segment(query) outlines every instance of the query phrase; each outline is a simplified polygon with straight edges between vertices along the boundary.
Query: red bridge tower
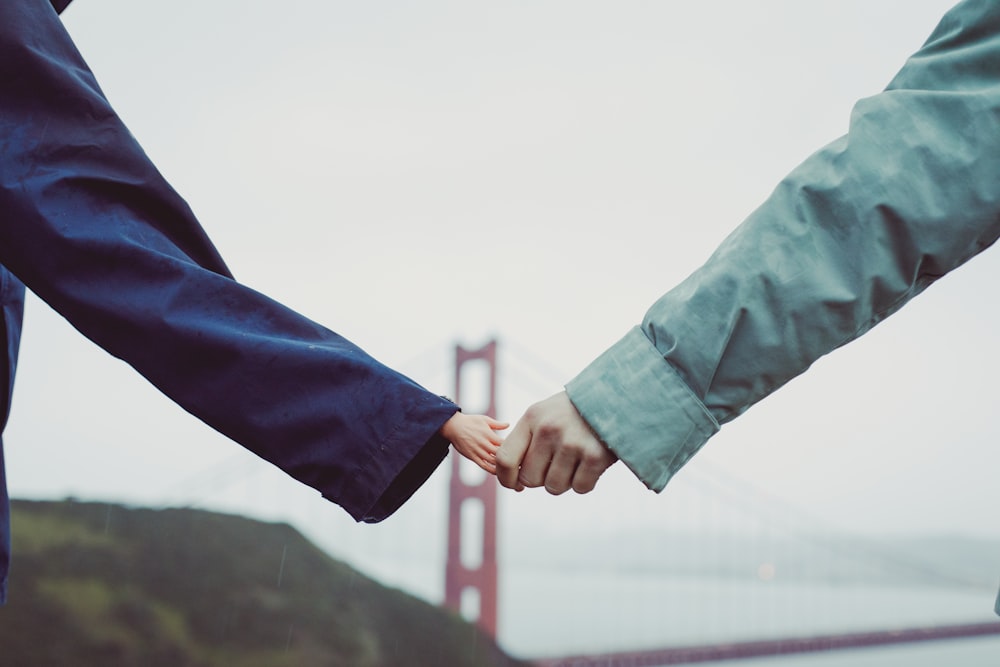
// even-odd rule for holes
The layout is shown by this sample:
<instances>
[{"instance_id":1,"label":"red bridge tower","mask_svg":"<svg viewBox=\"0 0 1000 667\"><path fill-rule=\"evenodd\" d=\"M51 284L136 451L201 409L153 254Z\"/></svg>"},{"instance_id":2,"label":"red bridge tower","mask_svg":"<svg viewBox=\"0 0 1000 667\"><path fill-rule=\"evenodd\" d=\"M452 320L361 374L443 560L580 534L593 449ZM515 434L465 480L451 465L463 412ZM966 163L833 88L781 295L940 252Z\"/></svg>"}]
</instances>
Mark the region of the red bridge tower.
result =
<instances>
[{"instance_id":1,"label":"red bridge tower","mask_svg":"<svg viewBox=\"0 0 1000 667\"><path fill-rule=\"evenodd\" d=\"M445 606L466 616L467 620L474 621L492 637L496 637L497 619L496 504L497 482L493 477L481 473L478 483L466 482L461 473L461 465L472 465L453 452L449 500L448 546L445 582ZM471 412L496 417L496 356L497 342L493 340L478 350L468 350L459 345L455 346L455 401L462 405L462 368L467 362L484 361L488 368L487 404L483 410L478 405ZM462 529L473 527L465 524L462 517L473 517L480 509L482 533L478 535Z\"/></svg>"}]
</instances>

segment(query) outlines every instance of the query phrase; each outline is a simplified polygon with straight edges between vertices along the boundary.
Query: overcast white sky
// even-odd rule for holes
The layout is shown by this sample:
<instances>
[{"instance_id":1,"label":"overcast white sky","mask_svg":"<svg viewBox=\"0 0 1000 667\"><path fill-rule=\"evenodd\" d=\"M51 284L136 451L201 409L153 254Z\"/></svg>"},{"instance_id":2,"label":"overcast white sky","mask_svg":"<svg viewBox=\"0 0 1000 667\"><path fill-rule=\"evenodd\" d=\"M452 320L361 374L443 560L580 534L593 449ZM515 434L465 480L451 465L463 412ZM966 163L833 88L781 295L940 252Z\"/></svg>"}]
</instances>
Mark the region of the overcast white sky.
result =
<instances>
[{"instance_id":1,"label":"overcast white sky","mask_svg":"<svg viewBox=\"0 0 1000 667\"><path fill-rule=\"evenodd\" d=\"M395 1L77 0L63 19L115 107L162 171L191 204L238 278L338 331L437 392L451 393L450 345L478 346L495 335L501 343L501 416L514 421L527 405L552 393L639 320L650 303L692 271L798 161L844 132L853 102L879 91L932 30L951 0L557 1ZM533 534L653 527L686 520L678 508L700 478L736 478L821 521L871 534L948 533L1000 537L996 401L999 259L992 249L945 279L865 338L830 356L722 431L662 495L655 496L617 465L590 496L503 495L502 545L511 558L530 548ZM12 496L112 500L139 504L188 503L292 521L340 555L430 597L439 582L378 564L403 548L443 551L445 473L438 474L400 514L378 527L353 525L345 513L282 476L184 413L33 298L28 306L12 419L5 439Z\"/></svg>"}]
</instances>

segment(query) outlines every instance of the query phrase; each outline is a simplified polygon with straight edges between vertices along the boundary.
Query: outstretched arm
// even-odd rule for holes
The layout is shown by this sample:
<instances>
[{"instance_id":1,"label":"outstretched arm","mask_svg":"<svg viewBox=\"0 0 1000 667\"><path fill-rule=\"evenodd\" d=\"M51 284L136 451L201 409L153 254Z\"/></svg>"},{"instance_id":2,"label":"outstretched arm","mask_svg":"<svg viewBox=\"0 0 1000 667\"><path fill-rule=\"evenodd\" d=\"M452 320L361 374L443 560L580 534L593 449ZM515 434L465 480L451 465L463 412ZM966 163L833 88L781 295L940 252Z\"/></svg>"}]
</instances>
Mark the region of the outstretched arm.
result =
<instances>
[{"instance_id":1,"label":"outstretched arm","mask_svg":"<svg viewBox=\"0 0 1000 667\"><path fill-rule=\"evenodd\" d=\"M46 1L11 0L0 3L0 135L4 141L0 164L0 263L87 337L133 367L184 409L337 503L358 520L377 521L394 512L432 472L447 453L448 444L437 432L459 407L381 364L345 338L234 280L189 207L155 168L109 103L51 7Z\"/></svg>"},{"instance_id":2,"label":"outstretched arm","mask_svg":"<svg viewBox=\"0 0 1000 667\"><path fill-rule=\"evenodd\" d=\"M597 436L650 488L658 491L720 427L805 370L821 356L863 334L945 274L994 243L1000 233L1000 54L1000 3L966 0L947 14L926 44L905 65L883 93L857 102L847 135L811 156L779 185L769 199L726 239L705 265L651 307L642 322L566 385L568 399ZM529 443L523 444L520 423L500 452L499 478L505 486L516 487L519 466L523 483L550 484L537 478L534 449L554 460L569 441L544 437L565 418L565 413L534 419L528 411Z\"/></svg>"}]
</instances>

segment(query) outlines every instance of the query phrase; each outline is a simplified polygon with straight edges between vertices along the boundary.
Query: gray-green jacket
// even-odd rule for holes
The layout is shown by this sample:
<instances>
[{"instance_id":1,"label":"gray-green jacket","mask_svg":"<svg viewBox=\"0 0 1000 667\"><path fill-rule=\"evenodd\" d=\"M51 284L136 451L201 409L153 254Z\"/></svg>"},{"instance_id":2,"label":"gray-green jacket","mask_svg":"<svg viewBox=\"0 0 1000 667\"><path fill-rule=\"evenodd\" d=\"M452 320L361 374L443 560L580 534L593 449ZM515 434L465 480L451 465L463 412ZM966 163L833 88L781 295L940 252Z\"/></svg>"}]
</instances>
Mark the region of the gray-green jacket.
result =
<instances>
[{"instance_id":1,"label":"gray-green jacket","mask_svg":"<svg viewBox=\"0 0 1000 667\"><path fill-rule=\"evenodd\" d=\"M824 147L788 175L759 209L737 228L700 269L653 304L642 321L566 386L570 399L598 435L648 487L660 492L674 473L723 425L809 367L814 360L861 335L942 276L991 245L1000 233L1000 1L966 0L953 8L882 93L856 103L847 135Z\"/></svg>"}]
</instances>

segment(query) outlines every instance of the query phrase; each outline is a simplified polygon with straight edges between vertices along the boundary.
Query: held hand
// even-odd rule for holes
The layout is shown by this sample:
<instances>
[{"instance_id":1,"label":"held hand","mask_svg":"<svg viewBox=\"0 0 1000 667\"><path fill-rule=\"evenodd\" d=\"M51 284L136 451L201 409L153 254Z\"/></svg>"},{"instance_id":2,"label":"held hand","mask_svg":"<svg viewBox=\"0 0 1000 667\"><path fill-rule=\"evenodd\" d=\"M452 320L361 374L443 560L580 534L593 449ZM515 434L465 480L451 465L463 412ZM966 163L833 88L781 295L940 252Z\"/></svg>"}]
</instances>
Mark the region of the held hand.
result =
<instances>
[{"instance_id":1,"label":"held hand","mask_svg":"<svg viewBox=\"0 0 1000 667\"><path fill-rule=\"evenodd\" d=\"M600 441L573 405L564 391L530 406L503 443L496 455L497 477L502 485L519 491L526 487L545 487L550 494L559 495L571 488L579 494L590 492L603 472L617 460L617 456Z\"/></svg>"},{"instance_id":2,"label":"held hand","mask_svg":"<svg viewBox=\"0 0 1000 667\"><path fill-rule=\"evenodd\" d=\"M496 474L496 453L503 440L495 431L507 429L510 424L501 422L484 415L468 415L459 412L452 416L442 427L440 431L445 438L450 441L457 451L490 474Z\"/></svg>"}]
</instances>

